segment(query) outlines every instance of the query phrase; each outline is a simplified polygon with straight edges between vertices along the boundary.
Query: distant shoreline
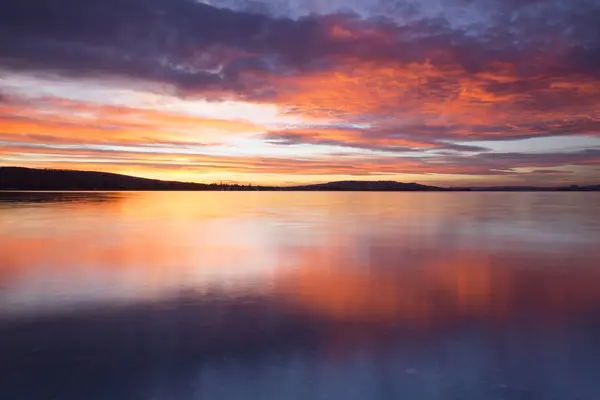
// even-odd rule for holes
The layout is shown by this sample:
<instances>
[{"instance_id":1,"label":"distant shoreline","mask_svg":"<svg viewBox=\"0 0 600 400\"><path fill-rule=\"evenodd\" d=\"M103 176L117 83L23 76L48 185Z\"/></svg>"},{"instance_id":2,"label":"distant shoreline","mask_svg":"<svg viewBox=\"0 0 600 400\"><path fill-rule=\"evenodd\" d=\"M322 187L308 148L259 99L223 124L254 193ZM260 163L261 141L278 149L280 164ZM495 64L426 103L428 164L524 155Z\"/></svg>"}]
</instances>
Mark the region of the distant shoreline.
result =
<instances>
[{"instance_id":1,"label":"distant shoreline","mask_svg":"<svg viewBox=\"0 0 600 400\"><path fill-rule=\"evenodd\" d=\"M580 189L564 189L560 188L540 189L480 189L463 188L432 190L403 190L399 189L393 190L361 189L291 189L284 188L264 189L254 189L250 190L244 189L224 189L220 190L214 189L111 189L107 188L97 189L26 189L0 188L0 193L39 193L43 192L52 193L70 192L75 193L95 192L99 193L106 192L330 192L358 192L391 193L405 192L420 193L509 193L507 192L534 193L546 192L548 193L591 192L600 192L600 189L588 189L584 187Z\"/></svg>"},{"instance_id":2,"label":"distant shoreline","mask_svg":"<svg viewBox=\"0 0 600 400\"><path fill-rule=\"evenodd\" d=\"M318 184L290 186L271 186L228 184L208 184L157 180L103 172L70 170L38 169L18 167L0 167L0 191L7 192L29 191L46 192L63 192L90 191L95 192L118 191L239 191L302 192L314 191L325 192L591 192L600 191L600 185L580 186L576 185L557 187L507 186L473 187L442 187L392 181L341 181Z\"/></svg>"},{"instance_id":3,"label":"distant shoreline","mask_svg":"<svg viewBox=\"0 0 600 400\"><path fill-rule=\"evenodd\" d=\"M600 192L600 189L542 189L538 190L534 189L512 190L497 189L483 190L460 189L446 190L371 190L367 189L345 190L325 189L321 190L299 189L271 189L249 190L236 189L226 190L220 190L198 189L194 190L178 189L169 190L155 189L53 189L4 189L0 188L0 193L98 193L121 192L137 192L141 193L148 192L177 192L181 193L185 192L189 193L194 192L268 192L305 193L310 192L333 193L348 193L352 192L359 193L593 193Z\"/></svg>"}]
</instances>

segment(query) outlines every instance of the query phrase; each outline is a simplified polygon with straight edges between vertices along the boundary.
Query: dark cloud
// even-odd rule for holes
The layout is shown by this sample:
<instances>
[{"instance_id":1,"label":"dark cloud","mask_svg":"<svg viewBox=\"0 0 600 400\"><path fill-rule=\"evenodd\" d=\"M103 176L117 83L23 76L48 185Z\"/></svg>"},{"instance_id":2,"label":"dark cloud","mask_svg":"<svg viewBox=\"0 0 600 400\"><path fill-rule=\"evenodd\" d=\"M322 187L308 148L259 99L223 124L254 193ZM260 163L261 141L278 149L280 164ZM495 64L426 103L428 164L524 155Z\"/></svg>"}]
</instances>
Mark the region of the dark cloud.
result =
<instances>
[{"instance_id":1,"label":"dark cloud","mask_svg":"<svg viewBox=\"0 0 600 400\"><path fill-rule=\"evenodd\" d=\"M547 168L567 166L596 166L600 167L600 149L587 149L582 151L572 152L548 153L521 153L517 152L501 153L484 153L469 157L464 157L453 155L446 155L433 160L427 161L442 166L449 166L471 168L479 171L478 173L485 174L485 172L497 171L510 172L519 168Z\"/></svg>"},{"instance_id":2,"label":"dark cloud","mask_svg":"<svg viewBox=\"0 0 600 400\"><path fill-rule=\"evenodd\" d=\"M281 135L277 136L273 136L268 139L269 142L277 144L292 145L305 144L322 145L343 147L349 149L376 151L389 152L393 153L412 152L419 150L417 148L405 146L381 145L374 143L354 143L342 139L338 140L329 139L307 138L298 138L293 135Z\"/></svg>"},{"instance_id":3,"label":"dark cloud","mask_svg":"<svg viewBox=\"0 0 600 400\"><path fill-rule=\"evenodd\" d=\"M461 152L485 152L490 150L486 147L471 145L461 144L445 142L441 141L438 141L433 143L439 146L440 149L456 151Z\"/></svg>"},{"instance_id":4,"label":"dark cloud","mask_svg":"<svg viewBox=\"0 0 600 400\"><path fill-rule=\"evenodd\" d=\"M497 162L510 164L515 167L528 166L541 166L578 165L600 165L600 149L587 149L577 152L549 153L520 153L516 152L504 153L490 153L478 155L477 158L486 162Z\"/></svg>"},{"instance_id":5,"label":"dark cloud","mask_svg":"<svg viewBox=\"0 0 600 400\"><path fill-rule=\"evenodd\" d=\"M315 22L305 21L277 20L262 16L218 9L188 0L110 0L101 2L62 0L50 3L40 0L27 1L8 1L0 15L0 56L3 66L47 70L68 74L116 74L171 83L190 90L218 84L227 89L235 88L236 70L268 69L268 61L244 53L255 53L261 56L283 54L290 43L298 44L307 39L318 26Z\"/></svg>"},{"instance_id":6,"label":"dark cloud","mask_svg":"<svg viewBox=\"0 0 600 400\"><path fill-rule=\"evenodd\" d=\"M353 149L396 153L409 152L414 152L432 149L441 150L450 150L460 152L484 152L489 150L485 147L447 142L440 140L428 140L422 136L416 135L394 135L386 131L373 130L378 136L370 134L371 129L346 129L339 131L332 129L323 128L298 131L277 131L267 133L264 137L267 142L282 145L295 145L306 144L338 146ZM329 136L331 131L334 137Z\"/></svg>"},{"instance_id":7,"label":"dark cloud","mask_svg":"<svg viewBox=\"0 0 600 400\"><path fill-rule=\"evenodd\" d=\"M553 118L542 115L536 121L496 124L463 124L449 123L441 125L415 124L382 129L370 129L362 131L362 136L367 140L406 139L430 144L447 143L447 148L469 151L485 151L485 148L463 144L452 144L447 141L459 141L463 142L476 141L495 141L518 140L540 137L597 134L600 130L600 120L592 117Z\"/></svg>"},{"instance_id":8,"label":"dark cloud","mask_svg":"<svg viewBox=\"0 0 600 400\"><path fill-rule=\"evenodd\" d=\"M9 0L4 2L0 20L0 57L2 66L48 70L69 74L117 74L166 82L191 90L214 87L224 90L249 92L268 83L245 81L242 72L262 71L283 74L321 67L332 61L330 57L349 56L370 60L423 61L427 59L436 64L443 64L453 59L470 72L485 70L492 61L511 62L517 64L516 72L527 76L534 72L561 73L582 72L598 75L597 64L600 52L600 9L597 2L583 1L566 8L558 1L549 1L535 13L516 2L500 3L481 2L482 10L496 11L497 16L479 28L477 36L470 34L469 26L480 26L475 22L460 30L442 18L420 18L403 25L381 18L364 20L353 14L305 17L300 19L273 18L265 8L262 14L216 8L190 0L108 0L100 2L88 0ZM491 85L490 91L527 90L538 83L524 81L515 83ZM556 47L558 37L563 48L557 56L560 64L541 63L537 55ZM337 36L330 34L334 24L354 34Z\"/></svg>"},{"instance_id":9,"label":"dark cloud","mask_svg":"<svg viewBox=\"0 0 600 400\"><path fill-rule=\"evenodd\" d=\"M562 170L546 169L542 169L544 170L534 170L530 172L533 174L551 174L549 175L556 174L571 174L574 172L570 171Z\"/></svg>"}]
</instances>

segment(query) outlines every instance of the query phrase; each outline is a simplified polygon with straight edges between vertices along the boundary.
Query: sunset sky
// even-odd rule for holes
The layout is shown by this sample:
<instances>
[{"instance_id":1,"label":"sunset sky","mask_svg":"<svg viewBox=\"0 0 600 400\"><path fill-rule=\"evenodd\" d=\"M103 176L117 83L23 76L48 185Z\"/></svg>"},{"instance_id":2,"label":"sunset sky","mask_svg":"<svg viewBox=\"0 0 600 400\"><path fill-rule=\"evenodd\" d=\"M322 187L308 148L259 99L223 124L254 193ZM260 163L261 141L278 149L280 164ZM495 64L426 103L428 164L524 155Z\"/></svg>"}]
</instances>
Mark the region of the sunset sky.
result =
<instances>
[{"instance_id":1,"label":"sunset sky","mask_svg":"<svg viewBox=\"0 0 600 400\"><path fill-rule=\"evenodd\" d=\"M0 12L0 165L106 171L162 179L204 182L222 181L261 184L289 184L351 179L412 181L442 185L551 185L600 183L600 0L226 0L202 1L182 0L6 0Z\"/></svg>"}]
</instances>

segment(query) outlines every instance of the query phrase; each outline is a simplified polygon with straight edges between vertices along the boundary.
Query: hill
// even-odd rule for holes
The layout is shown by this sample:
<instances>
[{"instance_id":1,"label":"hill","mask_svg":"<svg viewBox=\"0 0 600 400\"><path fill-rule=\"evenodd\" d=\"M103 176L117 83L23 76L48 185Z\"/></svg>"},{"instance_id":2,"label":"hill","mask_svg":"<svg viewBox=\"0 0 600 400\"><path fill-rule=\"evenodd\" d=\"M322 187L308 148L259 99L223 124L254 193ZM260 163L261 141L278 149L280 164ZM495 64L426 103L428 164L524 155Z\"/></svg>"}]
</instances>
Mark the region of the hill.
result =
<instances>
[{"instance_id":1,"label":"hill","mask_svg":"<svg viewBox=\"0 0 600 400\"><path fill-rule=\"evenodd\" d=\"M405 183L393 181L337 181L328 183L300 186L296 186L286 189L291 190L326 191L437 191L448 190L443 188L432 186L423 185L415 183Z\"/></svg>"},{"instance_id":2,"label":"hill","mask_svg":"<svg viewBox=\"0 0 600 400\"><path fill-rule=\"evenodd\" d=\"M238 190L248 190L252 187L235 185L218 185L155 180L111 173L87 171L43 169L36 169L16 167L0 167L0 190L115 190L124 191L131 190L135 191L190 190L230 190L234 188Z\"/></svg>"}]
</instances>

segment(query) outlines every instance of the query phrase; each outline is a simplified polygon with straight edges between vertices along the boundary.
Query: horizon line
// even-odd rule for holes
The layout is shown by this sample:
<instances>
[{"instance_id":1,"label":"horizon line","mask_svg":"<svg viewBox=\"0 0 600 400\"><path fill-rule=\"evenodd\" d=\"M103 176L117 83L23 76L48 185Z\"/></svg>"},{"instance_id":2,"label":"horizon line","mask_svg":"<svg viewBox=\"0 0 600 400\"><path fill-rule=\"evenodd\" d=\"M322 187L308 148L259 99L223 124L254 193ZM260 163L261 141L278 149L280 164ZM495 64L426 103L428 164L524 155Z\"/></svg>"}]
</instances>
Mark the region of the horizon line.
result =
<instances>
[{"instance_id":1,"label":"horizon line","mask_svg":"<svg viewBox=\"0 0 600 400\"><path fill-rule=\"evenodd\" d=\"M250 183L243 183L239 182L222 180L218 182L212 182L208 183L204 182L183 181L159 179L142 176L110 172L91 170L85 170L58 168L40 168L17 166L6 166L0 166L0 169L8 168L11 169L22 169L40 171L63 171L87 173L94 173L114 175L132 178L144 179L152 181L195 185L220 186L234 185L244 187L271 188L289 188L322 185L339 182L348 182L367 183L386 182L410 185L411 184L420 185L434 188L447 189L494 188L532 188L547 189L558 188L579 187L600 186L598 183L583 184L543 185L493 185L444 186L429 184L424 184L417 182L408 182L382 179L376 180L370 180L350 179L286 185L282 184L275 185Z\"/></svg>"}]
</instances>

